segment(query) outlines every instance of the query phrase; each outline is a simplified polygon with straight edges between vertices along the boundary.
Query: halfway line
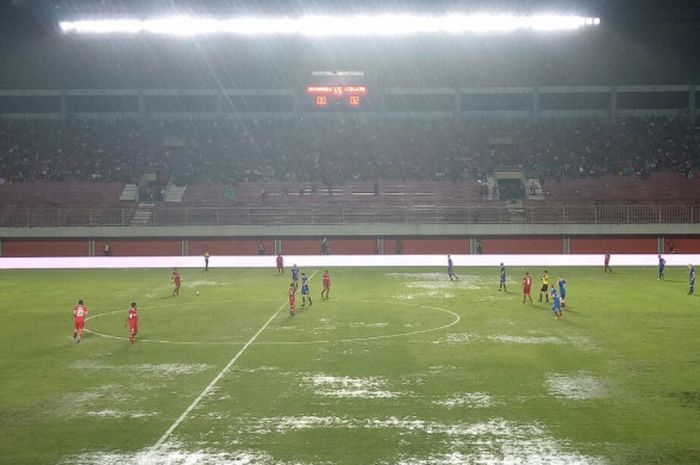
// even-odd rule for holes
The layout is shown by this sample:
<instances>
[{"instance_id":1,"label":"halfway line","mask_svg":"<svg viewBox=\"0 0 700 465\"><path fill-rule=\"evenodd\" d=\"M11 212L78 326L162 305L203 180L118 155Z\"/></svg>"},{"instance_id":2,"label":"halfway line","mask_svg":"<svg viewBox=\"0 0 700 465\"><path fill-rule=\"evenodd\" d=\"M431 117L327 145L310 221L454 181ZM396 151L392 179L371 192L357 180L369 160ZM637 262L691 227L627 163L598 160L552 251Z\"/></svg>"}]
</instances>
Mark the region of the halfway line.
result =
<instances>
[{"instance_id":1,"label":"halfway line","mask_svg":"<svg viewBox=\"0 0 700 465\"><path fill-rule=\"evenodd\" d=\"M284 302L252 337L207 386L199 395L185 410L152 447L151 450L157 449L169 438L172 433L188 416L192 411L200 402L212 389L221 378L225 375L248 348L266 328L278 314L288 303ZM309 278L310 281L317 271L314 271Z\"/></svg>"}]
</instances>

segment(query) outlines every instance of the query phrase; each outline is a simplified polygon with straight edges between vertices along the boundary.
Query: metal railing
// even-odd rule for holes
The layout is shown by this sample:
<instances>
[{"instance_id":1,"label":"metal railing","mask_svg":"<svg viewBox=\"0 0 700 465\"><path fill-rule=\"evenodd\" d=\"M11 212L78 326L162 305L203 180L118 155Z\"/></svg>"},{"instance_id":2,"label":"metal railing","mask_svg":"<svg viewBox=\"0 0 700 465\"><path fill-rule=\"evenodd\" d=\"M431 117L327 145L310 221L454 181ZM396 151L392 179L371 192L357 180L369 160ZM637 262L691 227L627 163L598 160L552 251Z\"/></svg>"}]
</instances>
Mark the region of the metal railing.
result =
<instances>
[{"instance_id":1,"label":"metal railing","mask_svg":"<svg viewBox=\"0 0 700 465\"><path fill-rule=\"evenodd\" d=\"M354 207L340 208L336 206L276 207L156 207L147 225L325 225L348 224L583 224L683 224L700 223L700 205L584 205L526 206L519 209L510 209L505 206L443 206L427 207L393 206L365 208ZM91 209L10 209L0 210L0 227L66 227L89 226L131 226L135 208Z\"/></svg>"}]
</instances>

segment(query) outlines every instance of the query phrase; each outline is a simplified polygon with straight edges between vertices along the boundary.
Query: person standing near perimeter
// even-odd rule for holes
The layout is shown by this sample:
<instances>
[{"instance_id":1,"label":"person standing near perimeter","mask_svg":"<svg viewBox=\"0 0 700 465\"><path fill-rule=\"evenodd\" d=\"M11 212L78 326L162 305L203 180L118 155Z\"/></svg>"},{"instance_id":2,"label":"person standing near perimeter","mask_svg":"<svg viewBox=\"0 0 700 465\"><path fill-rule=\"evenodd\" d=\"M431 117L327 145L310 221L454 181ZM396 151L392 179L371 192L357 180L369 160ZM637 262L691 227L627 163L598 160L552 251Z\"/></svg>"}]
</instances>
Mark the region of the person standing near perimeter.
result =
<instances>
[{"instance_id":1,"label":"person standing near perimeter","mask_svg":"<svg viewBox=\"0 0 700 465\"><path fill-rule=\"evenodd\" d=\"M523 299L522 303L524 304L528 298L531 304L533 303L531 295L531 291L532 279L528 272L526 271L522 281L523 289Z\"/></svg>"},{"instance_id":2,"label":"person standing near perimeter","mask_svg":"<svg viewBox=\"0 0 700 465\"><path fill-rule=\"evenodd\" d=\"M610 267L610 259L611 257L609 253L606 253L604 259L604 273L610 272L611 273L612 273L612 269Z\"/></svg>"},{"instance_id":3,"label":"person standing near perimeter","mask_svg":"<svg viewBox=\"0 0 700 465\"><path fill-rule=\"evenodd\" d=\"M447 256L448 260L448 275L451 282L453 279L460 280L454 272L454 265L450 255Z\"/></svg>"},{"instance_id":4,"label":"person standing near perimeter","mask_svg":"<svg viewBox=\"0 0 700 465\"><path fill-rule=\"evenodd\" d=\"M666 263L666 260L660 255L658 255L658 280L665 280L664 272Z\"/></svg>"},{"instance_id":5,"label":"person standing near perimeter","mask_svg":"<svg viewBox=\"0 0 700 465\"><path fill-rule=\"evenodd\" d=\"M84 302L82 299L78 301L78 304L73 308L74 326L74 330L73 339L78 343L80 343L82 338L85 322L85 318L89 313L88 308L84 306Z\"/></svg>"},{"instance_id":6,"label":"person standing near perimeter","mask_svg":"<svg viewBox=\"0 0 700 465\"><path fill-rule=\"evenodd\" d=\"M282 254L279 254L276 258L276 262L277 270L278 274L284 274L284 269L283 265L284 263Z\"/></svg>"},{"instance_id":7,"label":"person standing near perimeter","mask_svg":"<svg viewBox=\"0 0 700 465\"><path fill-rule=\"evenodd\" d=\"M208 271L210 254L207 248L205 248L203 254L205 265L205 270L203 271Z\"/></svg>"},{"instance_id":8,"label":"person standing near perimeter","mask_svg":"<svg viewBox=\"0 0 700 465\"><path fill-rule=\"evenodd\" d=\"M126 322L128 328L129 334L129 339L131 347L133 348L135 342L135 338L138 332L138 314L136 302L132 302L129 310L128 310Z\"/></svg>"}]
</instances>

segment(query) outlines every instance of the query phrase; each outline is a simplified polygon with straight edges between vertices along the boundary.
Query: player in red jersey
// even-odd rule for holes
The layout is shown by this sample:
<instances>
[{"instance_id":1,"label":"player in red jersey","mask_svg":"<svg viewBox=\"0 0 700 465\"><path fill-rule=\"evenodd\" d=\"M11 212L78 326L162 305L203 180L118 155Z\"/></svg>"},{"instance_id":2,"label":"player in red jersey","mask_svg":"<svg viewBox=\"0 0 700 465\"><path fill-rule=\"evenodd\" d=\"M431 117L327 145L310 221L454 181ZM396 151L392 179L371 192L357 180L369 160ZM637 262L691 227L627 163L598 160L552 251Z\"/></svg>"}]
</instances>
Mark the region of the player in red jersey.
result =
<instances>
[{"instance_id":1,"label":"player in red jersey","mask_svg":"<svg viewBox=\"0 0 700 465\"><path fill-rule=\"evenodd\" d=\"M288 292L289 298L289 310L290 316L294 317L296 313L295 296L296 288L294 283L293 281L290 285Z\"/></svg>"},{"instance_id":2,"label":"player in red jersey","mask_svg":"<svg viewBox=\"0 0 700 465\"><path fill-rule=\"evenodd\" d=\"M611 257L609 253L607 253L605 254L604 263L604 273L610 272L611 274L612 272L612 270L609 264L610 264L610 259Z\"/></svg>"},{"instance_id":3,"label":"player in red jersey","mask_svg":"<svg viewBox=\"0 0 700 465\"><path fill-rule=\"evenodd\" d=\"M525 302L528 297L531 304L533 303L531 295L531 291L532 279L528 272L526 271L522 281L523 289L523 299L522 303L524 304Z\"/></svg>"},{"instance_id":4,"label":"player in red jersey","mask_svg":"<svg viewBox=\"0 0 700 465\"><path fill-rule=\"evenodd\" d=\"M322 289L321 296L323 298L329 298L329 294L331 282L330 276L328 270L325 270L322 279L323 291Z\"/></svg>"},{"instance_id":5,"label":"player in red jersey","mask_svg":"<svg viewBox=\"0 0 700 465\"><path fill-rule=\"evenodd\" d=\"M178 268L174 268L171 279L174 286L173 291L173 295L175 296L179 296L181 281L180 275L177 269Z\"/></svg>"},{"instance_id":6,"label":"player in red jersey","mask_svg":"<svg viewBox=\"0 0 700 465\"><path fill-rule=\"evenodd\" d=\"M85 318L89 312L82 299L78 301L78 304L73 308L74 326L74 330L73 339L78 343L80 343L82 338L85 322Z\"/></svg>"},{"instance_id":7,"label":"player in red jersey","mask_svg":"<svg viewBox=\"0 0 700 465\"><path fill-rule=\"evenodd\" d=\"M281 254L279 254L276 258L276 259L277 272L280 274L284 274L283 262L283 258Z\"/></svg>"},{"instance_id":8,"label":"player in red jersey","mask_svg":"<svg viewBox=\"0 0 700 465\"><path fill-rule=\"evenodd\" d=\"M133 347L138 330L138 317L137 306L135 302L131 302L131 307L128 311L126 322L126 324L129 330L129 340L132 347Z\"/></svg>"}]
</instances>

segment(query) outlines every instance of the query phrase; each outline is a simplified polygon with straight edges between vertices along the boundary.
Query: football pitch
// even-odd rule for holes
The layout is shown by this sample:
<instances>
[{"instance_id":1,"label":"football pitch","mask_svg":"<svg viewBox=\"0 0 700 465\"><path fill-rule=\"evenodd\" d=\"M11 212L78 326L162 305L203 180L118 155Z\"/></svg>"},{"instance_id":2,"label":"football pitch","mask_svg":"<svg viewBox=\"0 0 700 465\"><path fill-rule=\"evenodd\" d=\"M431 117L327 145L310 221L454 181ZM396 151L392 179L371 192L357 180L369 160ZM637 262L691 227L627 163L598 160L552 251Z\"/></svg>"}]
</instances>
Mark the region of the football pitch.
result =
<instances>
[{"instance_id":1,"label":"football pitch","mask_svg":"<svg viewBox=\"0 0 700 465\"><path fill-rule=\"evenodd\" d=\"M700 464L700 298L687 295L687 270L667 268L665 281L658 282L654 268L620 268L608 276L599 268L550 268L550 283L562 274L568 282L567 310L562 321L555 320L549 305L536 302L541 270L532 268L534 305L522 304L520 282L525 268L508 269L508 293L498 291L498 268L457 268L460 281L450 282L443 268L334 268L330 299L320 299L322 269L309 269L313 306L300 308L294 319L287 312L288 269L283 277L270 269L182 269L182 295L171 296L170 270L0 271L0 289L5 316L0 347L0 464L211 465L497 465ZM90 311L85 339L79 345L72 340L72 308L81 297ZM131 300L139 303L139 334L134 349L129 346L125 318Z\"/></svg>"}]
</instances>

